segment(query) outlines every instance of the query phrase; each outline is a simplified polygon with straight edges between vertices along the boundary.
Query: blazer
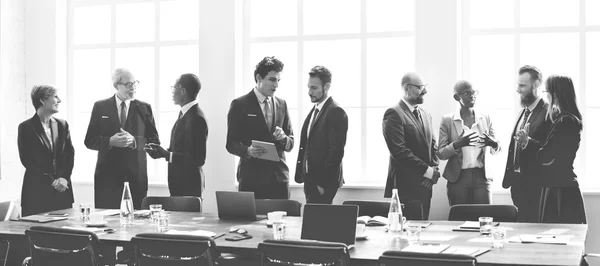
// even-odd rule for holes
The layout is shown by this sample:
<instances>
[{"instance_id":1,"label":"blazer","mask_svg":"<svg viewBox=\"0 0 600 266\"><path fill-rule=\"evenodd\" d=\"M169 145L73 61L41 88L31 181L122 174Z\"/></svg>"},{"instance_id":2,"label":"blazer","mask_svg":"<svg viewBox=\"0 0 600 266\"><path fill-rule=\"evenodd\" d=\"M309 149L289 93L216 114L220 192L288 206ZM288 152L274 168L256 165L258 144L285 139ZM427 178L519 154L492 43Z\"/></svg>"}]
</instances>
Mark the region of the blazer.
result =
<instances>
[{"instance_id":1,"label":"blazer","mask_svg":"<svg viewBox=\"0 0 600 266\"><path fill-rule=\"evenodd\" d=\"M21 198L22 214L23 216L63 209L71 208L74 201L71 180L71 175L74 164L74 149L71 140L68 123L64 120L56 118L50 118L52 137L53 138L49 140L36 113L33 117L21 123L18 128L18 147L20 159L26 170L24 176L23 181ZM68 181L68 189L63 192L58 191L52 187L52 181L62 177Z\"/></svg>"},{"instance_id":2,"label":"blazer","mask_svg":"<svg viewBox=\"0 0 600 266\"><path fill-rule=\"evenodd\" d=\"M206 145L208 133L208 126L203 112L196 103L175 124L171 132L170 147L168 150L172 153L172 159L168 166L168 183L171 196L192 196L201 197L204 189L205 176L202 167L205 163L206 155Z\"/></svg>"},{"instance_id":3,"label":"blazer","mask_svg":"<svg viewBox=\"0 0 600 266\"><path fill-rule=\"evenodd\" d=\"M288 182L289 178L289 169L286 163L285 153L292 150L294 142L292 127L286 101L282 99L273 96L274 104L274 120L272 128L268 128L263 114L255 93L252 89L249 93L233 100L228 113L228 126L226 148L229 153L240 157L237 174L237 179L240 183L242 179L249 182L269 183L272 179L274 174L278 182ZM255 158L247 156L247 148L252 145L252 140L255 140L274 143L280 160L277 162ZM280 126L288 137L278 141L274 139L273 133L276 126Z\"/></svg>"},{"instance_id":4,"label":"blazer","mask_svg":"<svg viewBox=\"0 0 600 266\"><path fill-rule=\"evenodd\" d=\"M537 158L541 165L540 184L544 187L574 187L579 186L573 169L573 165L579 146L581 138L582 121L570 113L562 113L557 116L555 121L551 124L547 138L541 142L535 139L530 139L527 146L537 151Z\"/></svg>"},{"instance_id":5,"label":"blazer","mask_svg":"<svg viewBox=\"0 0 600 266\"><path fill-rule=\"evenodd\" d=\"M530 124L529 129L529 138L540 140L546 139L551 122L546 119L546 115L548 104L542 98L531 112L528 122ZM537 158L537 153L539 149L529 145L521 150L520 159L520 171L525 178L530 178L535 180L539 180L541 165ZM505 170L504 178L502 184L503 188L510 188L514 182L515 178L519 178L514 171L514 156L515 142L514 137L516 133L519 121L524 114L523 110L519 115L511 136L511 141L509 145L508 158Z\"/></svg>"},{"instance_id":6,"label":"blazer","mask_svg":"<svg viewBox=\"0 0 600 266\"><path fill-rule=\"evenodd\" d=\"M342 161L344 154L344 148L346 143L348 127L348 117L344 110L330 97L323 105L320 110L316 119L314 119L312 128L307 139L307 136L310 120L315 110L315 107L311 110L305 120L301 131L300 146L296 168L295 179L296 183L301 183L305 181L314 183L323 187L340 187L344 184ZM304 174L303 159L306 154L308 166L308 173Z\"/></svg>"},{"instance_id":7,"label":"blazer","mask_svg":"<svg viewBox=\"0 0 600 266\"><path fill-rule=\"evenodd\" d=\"M384 197L391 197L393 187L397 188L401 198L410 199L417 199L423 197L419 194L428 193L431 198L431 191L420 186L428 167L433 167L438 165L439 161L437 157L437 145L432 132L432 122L431 115L420 108L419 109L423 122L423 129L418 125L416 119L404 101L399 101L401 102L386 110L383 120L383 135L390 154L388 174Z\"/></svg>"},{"instance_id":8,"label":"blazer","mask_svg":"<svg viewBox=\"0 0 600 266\"><path fill-rule=\"evenodd\" d=\"M443 177L447 179L449 182L454 183L458 181L461 172L463 155L462 153L462 149L454 149L453 142L456 141L463 132L461 120L459 120L460 116L459 110L455 113L448 114L443 116L440 126L439 141L439 149L437 155L441 160L448 160L443 173ZM488 115L484 115L478 112L475 112L475 117L478 129L482 132L488 133L491 137L495 138L495 132L492 126L492 121ZM489 149L492 154L496 154L500 150L500 146L495 149L488 147L483 147L483 153L484 167L485 165L485 154ZM492 180L491 176L486 175L487 180Z\"/></svg>"},{"instance_id":9,"label":"blazer","mask_svg":"<svg viewBox=\"0 0 600 266\"><path fill-rule=\"evenodd\" d=\"M119 131L121 127L119 120L115 96L111 96L110 98L98 101L94 104L91 115L90 121L85 138L84 142L87 148L98 151L96 168L94 178L94 188L97 193L104 187L112 187L113 184L127 181L137 190L146 191L148 183L147 178L147 162L146 153L144 147L146 143L160 143L151 107L149 104L138 100L131 101L124 130L134 136L136 144L135 148L131 148L109 147L109 138Z\"/></svg>"}]
</instances>

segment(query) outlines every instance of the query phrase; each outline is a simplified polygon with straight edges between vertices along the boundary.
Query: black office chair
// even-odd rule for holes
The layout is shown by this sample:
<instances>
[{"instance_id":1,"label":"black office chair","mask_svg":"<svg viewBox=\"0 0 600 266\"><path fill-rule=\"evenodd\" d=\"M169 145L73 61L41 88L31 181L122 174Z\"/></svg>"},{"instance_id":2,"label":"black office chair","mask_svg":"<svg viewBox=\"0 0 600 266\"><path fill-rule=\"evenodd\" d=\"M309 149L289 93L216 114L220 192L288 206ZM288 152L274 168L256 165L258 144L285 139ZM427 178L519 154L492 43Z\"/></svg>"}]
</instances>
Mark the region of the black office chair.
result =
<instances>
[{"instance_id":1,"label":"black office chair","mask_svg":"<svg viewBox=\"0 0 600 266\"><path fill-rule=\"evenodd\" d=\"M266 240L258 245L259 252L261 253L261 265L265 266L270 265L294 265L298 264L305 265L315 265L344 266L349 265L350 260L347 246L342 243L316 241L298 240Z\"/></svg>"},{"instance_id":2,"label":"black office chair","mask_svg":"<svg viewBox=\"0 0 600 266\"><path fill-rule=\"evenodd\" d=\"M476 258L468 255L453 254L431 253L407 252L399 251L393 250L395 251L385 251L379 258L379 266L411 265L409 266L476 266L477 262Z\"/></svg>"},{"instance_id":3,"label":"black office chair","mask_svg":"<svg viewBox=\"0 0 600 266\"><path fill-rule=\"evenodd\" d=\"M343 205L355 205L359 206L359 216L380 216L387 217L389 210L390 206L390 202L386 201L375 201L353 200L343 201ZM413 201L408 201L402 204L402 208L404 217L408 220L423 220L423 216L422 203L416 200L411 200Z\"/></svg>"},{"instance_id":4,"label":"black office chair","mask_svg":"<svg viewBox=\"0 0 600 266\"><path fill-rule=\"evenodd\" d=\"M101 248L98 238L94 233L86 231L52 227L40 226L34 226L24 232L29 238L31 256L24 260L23 265L33 266L40 265L48 266L57 265L70 265L91 266L104 265L105 263L99 251Z\"/></svg>"},{"instance_id":5,"label":"black office chair","mask_svg":"<svg viewBox=\"0 0 600 266\"><path fill-rule=\"evenodd\" d=\"M288 216L301 216L301 203L297 201L293 200L277 199L256 199L255 201L257 214L265 215L269 212L276 211L286 211Z\"/></svg>"},{"instance_id":6,"label":"black office chair","mask_svg":"<svg viewBox=\"0 0 600 266\"><path fill-rule=\"evenodd\" d=\"M171 211L194 212L202 212L202 199L198 197L186 196L167 196L163 197L159 196L148 196L143 199L142 204L142 209L149 209L149 205L156 204L162 204L163 210Z\"/></svg>"},{"instance_id":7,"label":"black office chair","mask_svg":"<svg viewBox=\"0 0 600 266\"><path fill-rule=\"evenodd\" d=\"M517 222L518 210L516 206L512 205L500 205L478 204L458 204L450 207L448 221L478 221L478 217L493 217L494 222Z\"/></svg>"},{"instance_id":8,"label":"black office chair","mask_svg":"<svg viewBox=\"0 0 600 266\"><path fill-rule=\"evenodd\" d=\"M172 235L153 233L144 233L137 235L131 239L135 252L135 260L137 266L160 266L164 265L175 266L202 265L213 266L220 256L215 243L213 239L209 237L185 235Z\"/></svg>"}]
</instances>

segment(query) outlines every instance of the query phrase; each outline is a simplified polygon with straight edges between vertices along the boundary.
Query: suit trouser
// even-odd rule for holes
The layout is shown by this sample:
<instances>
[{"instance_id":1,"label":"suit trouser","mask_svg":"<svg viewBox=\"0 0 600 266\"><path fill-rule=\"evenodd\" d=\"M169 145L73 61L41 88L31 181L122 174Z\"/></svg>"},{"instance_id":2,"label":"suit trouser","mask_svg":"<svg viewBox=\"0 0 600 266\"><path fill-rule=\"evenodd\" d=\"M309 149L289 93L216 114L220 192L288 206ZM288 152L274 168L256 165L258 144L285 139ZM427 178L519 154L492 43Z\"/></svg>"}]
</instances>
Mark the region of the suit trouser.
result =
<instances>
[{"instance_id":1,"label":"suit trouser","mask_svg":"<svg viewBox=\"0 0 600 266\"><path fill-rule=\"evenodd\" d=\"M580 190L578 186L573 187L546 187L542 188L542 193L540 205L540 219L542 223L559 223L580 224L584 224L587 222L583 198Z\"/></svg>"},{"instance_id":2,"label":"suit trouser","mask_svg":"<svg viewBox=\"0 0 600 266\"><path fill-rule=\"evenodd\" d=\"M511 197L515 206L518 208L518 222L540 223L539 213L540 199L542 190L540 185L534 181L532 177L525 176L519 173L515 173L515 177L514 182L511 186Z\"/></svg>"},{"instance_id":3,"label":"suit trouser","mask_svg":"<svg viewBox=\"0 0 600 266\"><path fill-rule=\"evenodd\" d=\"M447 194L451 206L458 204L491 204L491 193L490 189L492 181L487 179L485 175L485 170L482 168L473 168L469 169L462 169L457 181L455 183L447 182Z\"/></svg>"},{"instance_id":4,"label":"suit trouser","mask_svg":"<svg viewBox=\"0 0 600 266\"><path fill-rule=\"evenodd\" d=\"M338 186L329 186L323 187L323 193L321 194L318 189L317 184L312 182L306 182L305 180L304 187L304 191L306 199L306 203L332 204L333 199L335 196L339 188Z\"/></svg>"},{"instance_id":5,"label":"suit trouser","mask_svg":"<svg viewBox=\"0 0 600 266\"><path fill-rule=\"evenodd\" d=\"M242 178L239 182L239 191L245 191L254 192L255 199L289 199L289 182L281 182L275 179L268 183L264 182L259 182L256 180L245 180Z\"/></svg>"}]
</instances>

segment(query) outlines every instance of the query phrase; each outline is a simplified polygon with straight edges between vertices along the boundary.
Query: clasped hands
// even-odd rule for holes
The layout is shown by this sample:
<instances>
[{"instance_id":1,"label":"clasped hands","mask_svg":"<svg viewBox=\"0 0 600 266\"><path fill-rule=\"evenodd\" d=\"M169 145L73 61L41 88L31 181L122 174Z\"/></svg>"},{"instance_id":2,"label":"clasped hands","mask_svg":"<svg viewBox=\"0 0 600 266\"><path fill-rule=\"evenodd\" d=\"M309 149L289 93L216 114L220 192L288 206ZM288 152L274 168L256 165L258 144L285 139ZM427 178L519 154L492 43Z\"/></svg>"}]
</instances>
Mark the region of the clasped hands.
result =
<instances>
[{"instance_id":1,"label":"clasped hands","mask_svg":"<svg viewBox=\"0 0 600 266\"><path fill-rule=\"evenodd\" d=\"M51 185L54 189L60 192L63 192L70 188L68 186L68 182L65 178L62 177L54 179ZM49 175L52 179L52 176L48 174L44 174L47 175Z\"/></svg>"},{"instance_id":2,"label":"clasped hands","mask_svg":"<svg viewBox=\"0 0 600 266\"><path fill-rule=\"evenodd\" d=\"M528 122L524 127L516 132L514 138L517 143L523 148L526 146L529 140L529 131L530 125Z\"/></svg>"},{"instance_id":3,"label":"clasped hands","mask_svg":"<svg viewBox=\"0 0 600 266\"><path fill-rule=\"evenodd\" d=\"M111 136L109 140L109 145L115 147L119 147L123 148L125 147L129 147L133 148L135 145L135 139L130 133L126 131L121 128L120 131Z\"/></svg>"},{"instance_id":4,"label":"clasped hands","mask_svg":"<svg viewBox=\"0 0 600 266\"><path fill-rule=\"evenodd\" d=\"M423 177L421 182L421 186L428 189L429 190L431 190L433 185L436 184L441 175L439 171L439 167L435 166L434 168L433 166L434 172L432 178L430 179L426 177Z\"/></svg>"},{"instance_id":5,"label":"clasped hands","mask_svg":"<svg viewBox=\"0 0 600 266\"><path fill-rule=\"evenodd\" d=\"M260 157L265 154L267 153L267 149L263 147L255 146L252 146L252 145L247 148L247 152L248 156L253 157ZM277 125L273 134L272 134L278 142L279 141L288 137L287 136L283 130L283 129L278 126Z\"/></svg>"},{"instance_id":6,"label":"clasped hands","mask_svg":"<svg viewBox=\"0 0 600 266\"><path fill-rule=\"evenodd\" d=\"M453 142L454 149L459 149L466 146L474 146L479 148L483 147L488 146L495 148L497 147L497 141L487 133L485 131L482 136L477 135L476 132L472 132L465 136L465 131L463 131L457 140Z\"/></svg>"},{"instance_id":7,"label":"clasped hands","mask_svg":"<svg viewBox=\"0 0 600 266\"><path fill-rule=\"evenodd\" d=\"M146 143L144 149L153 159L164 158L168 158L169 156L169 152L159 145L154 143Z\"/></svg>"}]
</instances>

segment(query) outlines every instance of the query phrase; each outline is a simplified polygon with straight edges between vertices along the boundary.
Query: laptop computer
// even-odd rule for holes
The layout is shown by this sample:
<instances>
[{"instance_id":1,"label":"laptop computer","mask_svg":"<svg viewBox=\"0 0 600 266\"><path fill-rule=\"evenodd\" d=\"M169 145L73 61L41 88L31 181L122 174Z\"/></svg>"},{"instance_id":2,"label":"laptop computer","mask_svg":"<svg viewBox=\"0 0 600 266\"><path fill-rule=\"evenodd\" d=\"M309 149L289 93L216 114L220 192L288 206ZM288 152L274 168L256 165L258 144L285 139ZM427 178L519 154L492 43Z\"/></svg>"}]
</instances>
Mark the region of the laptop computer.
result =
<instances>
[{"instance_id":1,"label":"laptop computer","mask_svg":"<svg viewBox=\"0 0 600 266\"><path fill-rule=\"evenodd\" d=\"M317 204L307 204L304 208L302 227L301 234L301 239L334 242L340 242L345 244L352 248L355 242L355 238L358 213L358 206L354 205L339 205Z\"/></svg>"},{"instance_id":2,"label":"laptop computer","mask_svg":"<svg viewBox=\"0 0 600 266\"><path fill-rule=\"evenodd\" d=\"M241 220L256 221L266 219L267 215L257 215L256 210L254 194L253 192L218 191L216 191L216 198L219 218L225 220Z\"/></svg>"}]
</instances>

